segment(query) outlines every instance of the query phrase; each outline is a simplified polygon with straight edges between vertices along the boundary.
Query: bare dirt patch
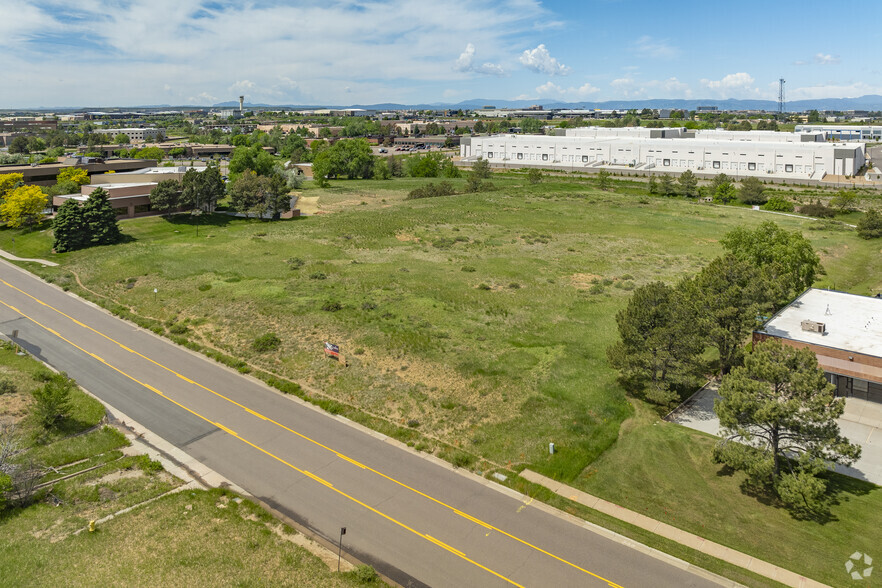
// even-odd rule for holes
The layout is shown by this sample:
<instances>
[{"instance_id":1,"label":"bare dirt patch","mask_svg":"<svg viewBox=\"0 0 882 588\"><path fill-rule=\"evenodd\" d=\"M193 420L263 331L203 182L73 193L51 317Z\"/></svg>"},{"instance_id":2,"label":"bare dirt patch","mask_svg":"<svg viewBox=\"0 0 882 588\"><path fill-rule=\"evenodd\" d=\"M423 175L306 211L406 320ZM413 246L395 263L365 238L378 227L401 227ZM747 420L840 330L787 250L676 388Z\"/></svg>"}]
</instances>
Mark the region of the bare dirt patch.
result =
<instances>
[{"instance_id":1,"label":"bare dirt patch","mask_svg":"<svg viewBox=\"0 0 882 588\"><path fill-rule=\"evenodd\" d=\"M571 276L571 284L575 287L581 289L586 289L598 281L602 279L602 276L594 274L584 273L576 273Z\"/></svg>"},{"instance_id":2,"label":"bare dirt patch","mask_svg":"<svg viewBox=\"0 0 882 588\"><path fill-rule=\"evenodd\" d=\"M403 242L415 242L417 243L421 241L421 239L412 234L406 233L399 233L395 235L397 240Z\"/></svg>"},{"instance_id":3,"label":"bare dirt patch","mask_svg":"<svg viewBox=\"0 0 882 588\"><path fill-rule=\"evenodd\" d=\"M320 559L330 570L335 571L337 567L338 556L307 537L299 533L292 534L286 532L281 525L267 526L279 537L291 543L302 547ZM353 565L345 560L340 561L340 571L345 572L355 569Z\"/></svg>"},{"instance_id":4,"label":"bare dirt patch","mask_svg":"<svg viewBox=\"0 0 882 588\"><path fill-rule=\"evenodd\" d=\"M86 485L93 485L109 484L124 479L139 478L144 476L144 472L139 469L126 469L112 472L95 480L85 482Z\"/></svg>"}]
</instances>

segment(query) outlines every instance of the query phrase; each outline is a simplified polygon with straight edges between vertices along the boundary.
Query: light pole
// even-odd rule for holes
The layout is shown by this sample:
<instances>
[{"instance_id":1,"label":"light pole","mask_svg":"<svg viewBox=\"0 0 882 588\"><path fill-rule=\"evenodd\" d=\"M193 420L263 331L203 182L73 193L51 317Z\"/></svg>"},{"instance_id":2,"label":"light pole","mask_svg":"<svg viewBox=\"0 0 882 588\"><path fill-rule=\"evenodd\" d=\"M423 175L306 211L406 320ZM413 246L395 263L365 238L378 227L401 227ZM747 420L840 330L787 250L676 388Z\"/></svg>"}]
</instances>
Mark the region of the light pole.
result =
<instances>
[{"instance_id":1,"label":"light pole","mask_svg":"<svg viewBox=\"0 0 882 588\"><path fill-rule=\"evenodd\" d=\"M346 533L346 527L341 527L338 548L338 574L340 571L342 551L342 541L343 537Z\"/></svg>"}]
</instances>

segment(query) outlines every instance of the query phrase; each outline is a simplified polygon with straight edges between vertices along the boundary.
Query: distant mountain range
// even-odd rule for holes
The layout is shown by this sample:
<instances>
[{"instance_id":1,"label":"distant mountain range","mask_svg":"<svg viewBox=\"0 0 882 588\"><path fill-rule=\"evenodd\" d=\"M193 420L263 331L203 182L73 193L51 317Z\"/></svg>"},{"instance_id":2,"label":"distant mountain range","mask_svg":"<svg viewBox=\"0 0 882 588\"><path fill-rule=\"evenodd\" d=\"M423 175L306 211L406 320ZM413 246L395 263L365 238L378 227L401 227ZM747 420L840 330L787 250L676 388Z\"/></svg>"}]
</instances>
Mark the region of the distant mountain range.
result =
<instances>
[{"instance_id":1,"label":"distant mountain range","mask_svg":"<svg viewBox=\"0 0 882 588\"><path fill-rule=\"evenodd\" d=\"M251 103L246 103L245 108L285 108L289 109L348 108L360 108L368 110L435 110L439 109L462 110L480 109L486 106L520 109L539 104L546 109L583 109L624 110L635 109L639 111L645 108L654 109L664 108L694 110L699 106L715 106L721 110L763 110L771 112L777 111L777 101L763 100L668 99L616 100L597 102L565 102L550 100L521 100L471 99L456 103L446 103L442 102L413 104L387 103L350 105L346 106L321 104L306 105ZM853 98L828 98L785 102L785 109L790 112L800 112L814 109L839 111L852 110L882 111L882 95L866 95ZM106 111L113 110L136 111L142 109L160 109L205 108L197 105L172 105L164 104L126 107L77 108L69 107L41 107L33 110L58 112L63 111ZM214 104L211 108L239 108L238 100ZM21 111L28 109L4 109Z\"/></svg>"},{"instance_id":2,"label":"distant mountain range","mask_svg":"<svg viewBox=\"0 0 882 588\"><path fill-rule=\"evenodd\" d=\"M519 100L471 99L457 103L400 104L396 103L362 104L347 106L246 104L246 107L269 108L276 107L309 109L320 108L360 108L368 110L378 110L479 109L489 105L498 108L524 108L534 105L540 105L547 109L598 109L635 110L664 108L694 110L699 106L715 106L721 110L754 110L777 111L778 105L776 101L764 100L664 99L628 100L617 100L597 102L566 102L547 100ZM882 95L866 95L855 98L830 98L785 102L785 110L793 112L800 112L813 109L842 111L847 110L866 110L875 111L882 110ZM220 108L239 107L236 100L213 105Z\"/></svg>"}]
</instances>

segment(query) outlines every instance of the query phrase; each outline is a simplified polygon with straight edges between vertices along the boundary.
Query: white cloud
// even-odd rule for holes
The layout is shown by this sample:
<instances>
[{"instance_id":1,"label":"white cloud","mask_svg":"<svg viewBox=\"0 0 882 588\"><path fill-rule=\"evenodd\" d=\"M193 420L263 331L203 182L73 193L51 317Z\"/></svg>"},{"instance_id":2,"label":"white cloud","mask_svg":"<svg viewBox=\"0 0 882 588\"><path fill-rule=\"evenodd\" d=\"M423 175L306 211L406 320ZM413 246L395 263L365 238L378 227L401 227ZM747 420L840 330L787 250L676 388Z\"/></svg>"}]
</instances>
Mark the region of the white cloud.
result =
<instances>
[{"instance_id":1,"label":"white cloud","mask_svg":"<svg viewBox=\"0 0 882 588\"><path fill-rule=\"evenodd\" d=\"M670 60L677 57L681 54L679 49L669 44L667 40L663 40L655 39L650 36L643 36L636 40L632 48L633 52L642 57Z\"/></svg>"},{"instance_id":2,"label":"white cloud","mask_svg":"<svg viewBox=\"0 0 882 588\"><path fill-rule=\"evenodd\" d=\"M227 100L236 98L231 86L245 77L255 85L246 91L254 101L336 104L338 99L356 102L426 100L429 84L449 85L463 80L463 74L451 68L450 56L470 42L477 44L481 62L472 54L470 74L506 75L501 56L510 56L536 26L555 25L550 13L538 0L447 0L443 10L427 10L423 4L407 0L341 0L325 2L170 0L1 0L0 5L0 42L6 82L0 96L0 107L48 105L148 104L211 95ZM96 90L93 79L113 79L114 83ZM282 77L297 81L296 86L282 82ZM171 94L162 90L165 84L175 88ZM348 85L352 94L343 94Z\"/></svg>"},{"instance_id":3,"label":"white cloud","mask_svg":"<svg viewBox=\"0 0 882 588\"><path fill-rule=\"evenodd\" d=\"M190 103L197 105L211 105L219 102L220 99L205 92L203 92L195 96L192 96L187 99Z\"/></svg>"},{"instance_id":4,"label":"white cloud","mask_svg":"<svg viewBox=\"0 0 882 588\"><path fill-rule=\"evenodd\" d=\"M558 75L567 75L571 68L563 64L559 63L557 59L551 56L544 44L540 44L535 49L529 50L525 50L520 57L520 63L529 69L538 73L542 73L553 76Z\"/></svg>"},{"instance_id":5,"label":"white cloud","mask_svg":"<svg viewBox=\"0 0 882 588\"><path fill-rule=\"evenodd\" d=\"M754 85L755 79L745 71L727 75L720 80L713 80L701 79L701 85L720 94L722 97L731 98L738 98L753 97L758 98L764 95Z\"/></svg>"},{"instance_id":6,"label":"white cloud","mask_svg":"<svg viewBox=\"0 0 882 588\"><path fill-rule=\"evenodd\" d=\"M577 101L588 97L599 92L599 88L594 87L590 83L586 83L579 87L572 86L565 88L558 85L551 81L549 81L535 89L536 94L541 97L552 97L572 101ZM520 98L524 100L529 98Z\"/></svg>"},{"instance_id":7,"label":"white cloud","mask_svg":"<svg viewBox=\"0 0 882 588\"><path fill-rule=\"evenodd\" d=\"M487 62L479 65L474 62L476 51L475 47L472 43L468 43L465 50L455 62L453 67L455 71L464 72L470 72L488 75L501 76L505 75L505 71L500 65Z\"/></svg>"},{"instance_id":8,"label":"white cloud","mask_svg":"<svg viewBox=\"0 0 882 588\"><path fill-rule=\"evenodd\" d=\"M814 63L822 65L831 65L840 63L840 59L839 56L834 56L830 54L817 53L814 57Z\"/></svg>"}]
</instances>

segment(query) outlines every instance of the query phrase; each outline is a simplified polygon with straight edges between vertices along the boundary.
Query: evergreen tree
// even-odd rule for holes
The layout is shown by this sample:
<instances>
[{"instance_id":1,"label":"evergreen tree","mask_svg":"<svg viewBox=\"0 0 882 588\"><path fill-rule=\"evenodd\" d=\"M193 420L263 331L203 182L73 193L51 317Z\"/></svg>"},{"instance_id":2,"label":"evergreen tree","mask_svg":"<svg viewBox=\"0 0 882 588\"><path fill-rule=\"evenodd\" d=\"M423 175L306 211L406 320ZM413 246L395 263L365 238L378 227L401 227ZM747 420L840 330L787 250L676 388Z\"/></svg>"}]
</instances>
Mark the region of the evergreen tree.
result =
<instances>
[{"instance_id":1,"label":"evergreen tree","mask_svg":"<svg viewBox=\"0 0 882 588\"><path fill-rule=\"evenodd\" d=\"M83 248L87 246L90 240L87 226L85 222L81 205L75 199L68 199L61 206L53 222L54 244L55 251L59 253Z\"/></svg>"},{"instance_id":2,"label":"evergreen tree","mask_svg":"<svg viewBox=\"0 0 882 588\"><path fill-rule=\"evenodd\" d=\"M745 365L734 369L723 379L714 408L723 428L724 438L714 451L715 460L746 472L753 482L772 487L783 502L800 510L815 512L824 506L825 481L817 476L833 463L849 465L860 457L860 448L841 436L836 419L844 413L845 399L834 397L834 387L828 383L812 350L785 346L776 340L761 342L745 360Z\"/></svg>"},{"instance_id":3,"label":"evergreen tree","mask_svg":"<svg viewBox=\"0 0 882 588\"><path fill-rule=\"evenodd\" d=\"M150 192L150 202L152 207L157 210L163 211L167 216L181 206L182 184L177 180L172 179L160 181Z\"/></svg>"},{"instance_id":4,"label":"evergreen tree","mask_svg":"<svg viewBox=\"0 0 882 588\"><path fill-rule=\"evenodd\" d=\"M89 196L83 207L83 218L88 230L89 241L90 245L100 245L113 244L119 242L121 238L121 233L117 224L115 212L109 201L107 193L103 188L96 188Z\"/></svg>"},{"instance_id":5,"label":"evergreen tree","mask_svg":"<svg viewBox=\"0 0 882 588\"><path fill-rule=\"evenodd\" d=\"M680 186L680 193L687 197L693 197L697 196L697 190L698 180L691 170L687 170L682 173L678 179L678 182Z\"/></svg>"},{"instance_id":6,"label":"evergreen tree","mask_svg":"<svg viewBox=\"0 0 882 588\"><path fill-rule=\"evenodd\" d=\"M611 366L620 371L619 383L627 390L659 405L666 406L676 403L680 392L693 389L701 370L701 357L704 345L694 311L689 300L680 289L668 286L662 282L654 282L636 289L630 299L627 307L617 313L616 320L621 340L608 348L607 355Z\"/></svg>"},{"instance_id":7,"label":"evergreen tree","mask_svg":"<svg viewBox=\"0 0 882 588\"><path fill-rule=\"evenodd\" d=\"M662 175L659 182L659 190L662 195L667 196L672 196L676 194L676 190L673 181L669 175Z\"/></svg>"}]
</instances>

